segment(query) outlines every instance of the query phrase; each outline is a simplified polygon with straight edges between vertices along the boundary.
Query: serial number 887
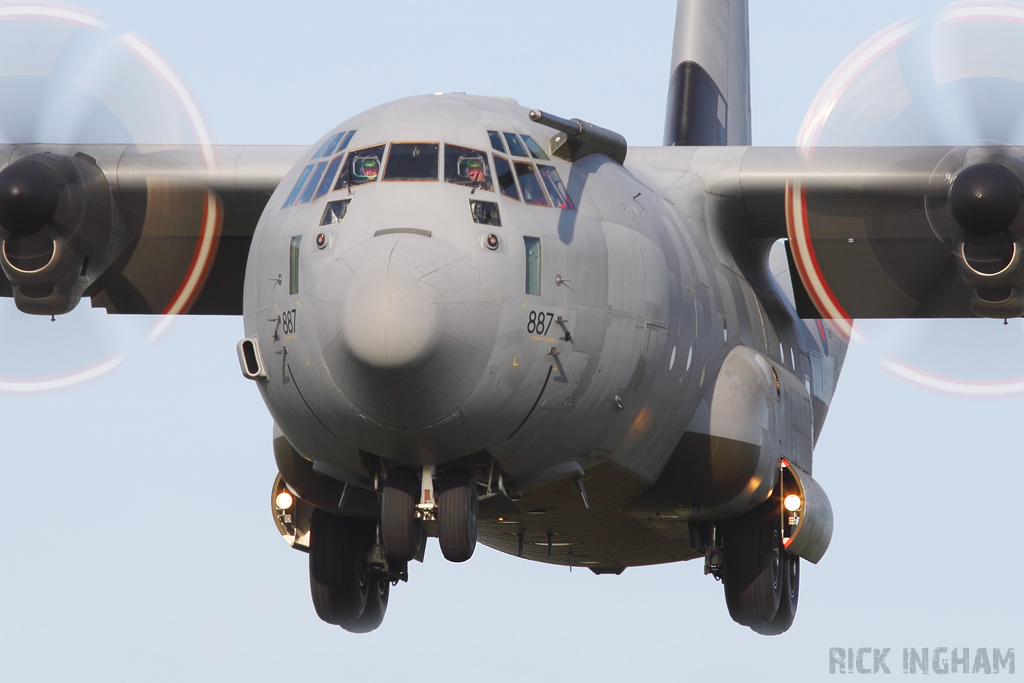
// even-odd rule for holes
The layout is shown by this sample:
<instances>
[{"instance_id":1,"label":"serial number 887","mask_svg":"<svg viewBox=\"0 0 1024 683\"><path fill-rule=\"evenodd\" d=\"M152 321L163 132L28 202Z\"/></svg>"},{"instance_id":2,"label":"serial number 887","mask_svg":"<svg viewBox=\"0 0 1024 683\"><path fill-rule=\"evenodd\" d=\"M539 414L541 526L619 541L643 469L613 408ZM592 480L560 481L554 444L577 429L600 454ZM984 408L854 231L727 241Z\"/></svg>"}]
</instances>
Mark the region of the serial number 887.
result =
<instances>
[{"instance_id":1,"label":"serial number 887","mask_svg":"<svg viewBox=\"0 0 1024 683\"><path fill-rule=\"evenodd\" d=\"M546 335L555 317L553 313L546 313L538 311L530 311L527 327L527 332L531 334Z\"/></svg>"}]
</instances>

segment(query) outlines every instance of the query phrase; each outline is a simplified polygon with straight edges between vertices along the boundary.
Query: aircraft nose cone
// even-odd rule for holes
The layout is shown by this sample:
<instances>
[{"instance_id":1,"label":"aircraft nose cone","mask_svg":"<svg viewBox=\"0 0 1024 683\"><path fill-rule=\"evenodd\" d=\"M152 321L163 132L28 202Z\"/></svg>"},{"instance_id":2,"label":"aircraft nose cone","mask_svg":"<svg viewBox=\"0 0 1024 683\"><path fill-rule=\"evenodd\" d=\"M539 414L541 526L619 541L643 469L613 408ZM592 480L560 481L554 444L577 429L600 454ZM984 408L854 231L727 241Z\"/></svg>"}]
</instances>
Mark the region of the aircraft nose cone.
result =
<instances>
[{"instance_id":1,"label":"aircraft nose cone","mask_svg":"<svg viewBox=\"0 0 1024 683\"><path fill-rule=\"evenodd\" d=\"M404 253L391 253L386 261L377 262L365 271L348 295L343 328L352 357L367 367L382 370L398 370L417 365L435 346L438 333L434 298L419 281L420 272L416 264L408 260Z\"/></svg>"},{"instance_id":2,"label":"aircraft nose cone","mask_svg":"<svg viewBox=\"0 0 1024 683\"><path fill-rule=\"evenodd\" d=\"M325 281L317 288L318 332L326 364L339 389L361 414L388 428L405 430L426 427L454 414L483 376L496 339L501 296L489 273L465 253L435 238L402 235L379 237L341 255L327 270Z\"/></svg>"}]
</instances>

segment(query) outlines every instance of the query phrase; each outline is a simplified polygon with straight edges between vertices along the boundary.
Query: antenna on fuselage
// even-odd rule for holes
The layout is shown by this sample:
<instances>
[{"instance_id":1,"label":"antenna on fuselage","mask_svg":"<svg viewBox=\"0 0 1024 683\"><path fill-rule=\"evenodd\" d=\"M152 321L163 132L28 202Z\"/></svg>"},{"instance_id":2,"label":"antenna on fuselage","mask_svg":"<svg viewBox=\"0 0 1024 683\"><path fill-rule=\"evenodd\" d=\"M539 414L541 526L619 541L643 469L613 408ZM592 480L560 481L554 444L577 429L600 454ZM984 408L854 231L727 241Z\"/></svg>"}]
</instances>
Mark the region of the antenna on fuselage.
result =
<instances>
[{"instance_id":1,"label":"antenna on fuselage","mask_svg":"<svg viewBox=\"0 0 1024 683\"><path fill-rule=\"evenodd\" d=\"M573 162L594 154L603 154L620 164L624 163L628 148L626 139L620 134L578 119L565 119L547 113L538 109L530 111L529 116L532 121L560 131L548 139L549 149L552 155Z\"/></svg>"}]
</instances>

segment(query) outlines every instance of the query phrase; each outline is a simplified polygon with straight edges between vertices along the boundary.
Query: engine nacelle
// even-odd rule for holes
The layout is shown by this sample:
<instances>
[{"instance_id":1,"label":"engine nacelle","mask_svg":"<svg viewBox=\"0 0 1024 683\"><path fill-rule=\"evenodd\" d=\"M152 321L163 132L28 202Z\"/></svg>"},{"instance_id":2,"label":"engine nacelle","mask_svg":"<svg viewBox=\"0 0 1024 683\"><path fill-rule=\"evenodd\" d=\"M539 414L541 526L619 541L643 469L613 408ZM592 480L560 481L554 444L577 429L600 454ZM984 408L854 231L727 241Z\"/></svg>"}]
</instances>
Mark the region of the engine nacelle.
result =
<instances>
[{"instance_id":1,"label":"engine nacelle","mask_svg":"<svg viewBox=\"0 0 1024 683\"><path fill-rule=\"evenodd\" d=\"M22 158L0 171L0 265L12 285L16 305L21 311L33 314L54 315L66 313L75 308L85 291L114 261L128 242L105 176L92 158L82 154L72 156L43 153Z\"/></svg>"},{"instance_id":2,"label":"engine nacelle","mask_svg":"<svg viewBox=\"0 0 1024 683\"><path fill-rule=\"evenodd\" d=\"M946 157L932 176L937 191L925 202L929 221L937 236L947 244L956 260L961 277L971 292L971 307L975 314L985 317L1008 318L1024 315L1024 165L1017 156L989 148L959 149Z\"/></svg>"}]
</instances>

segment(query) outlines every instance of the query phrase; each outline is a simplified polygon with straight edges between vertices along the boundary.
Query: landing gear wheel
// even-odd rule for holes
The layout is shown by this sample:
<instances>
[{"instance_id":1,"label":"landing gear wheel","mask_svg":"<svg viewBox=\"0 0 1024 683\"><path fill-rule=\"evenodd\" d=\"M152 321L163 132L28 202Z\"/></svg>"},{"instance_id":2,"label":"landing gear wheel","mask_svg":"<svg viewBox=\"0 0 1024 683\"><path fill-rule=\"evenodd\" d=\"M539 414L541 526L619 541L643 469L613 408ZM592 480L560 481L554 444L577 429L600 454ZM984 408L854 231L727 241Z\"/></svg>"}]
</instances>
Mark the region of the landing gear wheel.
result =
<instances>
[{"instance_id":1,"label":"landing gear wheel","mask_svg":"<svg viewBox=\"0 0 1024 683\"><path fill-rule=\"evenodd\" d=\"M387 578L377 576L370 579L367 601L362 614L355 622L341 625L344 630L354 633L366 633L374 630L380 626L386 613L391 585Z\"/></svg>"},{"instance_id":2,"label":"landing gear wheel","mask_svg":"<svg viewBox=\"0 0 1024 683\"><path fill-rule=\"evenodd\" d=\"M474 479L469 471L461 469L447 471L439 478L437 500L438 541L444 557L453 562L464 562L472 557L477 541L478 515L478 496Z\"/></svg>"},{"instance_id":3,"label":"landing gear wheel","mask_svg":"<svg viewBox=\"0 0 1024 683\"><path fill-rule=\"evenodd\" d=\"M775 616L770 622L764 624L751 626L752 630L763 635L778 635L787 631L794 622L798 604L799 592L799 557L783 551L782 556L783 584L780 604Z\"/></svg>"},{"instance_id":4,"label":"landing gear wheel","mask_svg":"<svg viewBox=\"0 0 1024 683\"><path fill-rule=\"evenodd\" d=\"M382 542L389 562L401 563L410 561L417 556L422 542L422 523L416 516L416 506L419 501L420 480L414 472L408 468L396 467L391 470L385 483L381 503L381 522Z\"/></svg>"},{"instance_id":5,"label":"landing gear wheel","mask_svg":"<svg viewBox=\"0 0 1024 683\"><path fill-rule=\"evenodd\" d=\"M783 585L782 551L780 524L780 506L777 500L771 499L763 505L743 516L728 523L724 540L722 576L728 609L733 620L743 625L753 627L765 625L774 619L779 608Z\"/></svg>"},{"instance_id":6,"label":"landing gear wheel","mask_svg":"<svg viewBox=\"0 0 1024 683\"><path fill-rule=\"evenodd\" d=\"M319 509L314 509L310 529L309 568L312 601L319 617L327 623L344 626L353 623L361 617L365 609L371 579L366 569L366 555L373 538L374 529L364 520L334 516Z\"/></svg>"}]
</instances>

